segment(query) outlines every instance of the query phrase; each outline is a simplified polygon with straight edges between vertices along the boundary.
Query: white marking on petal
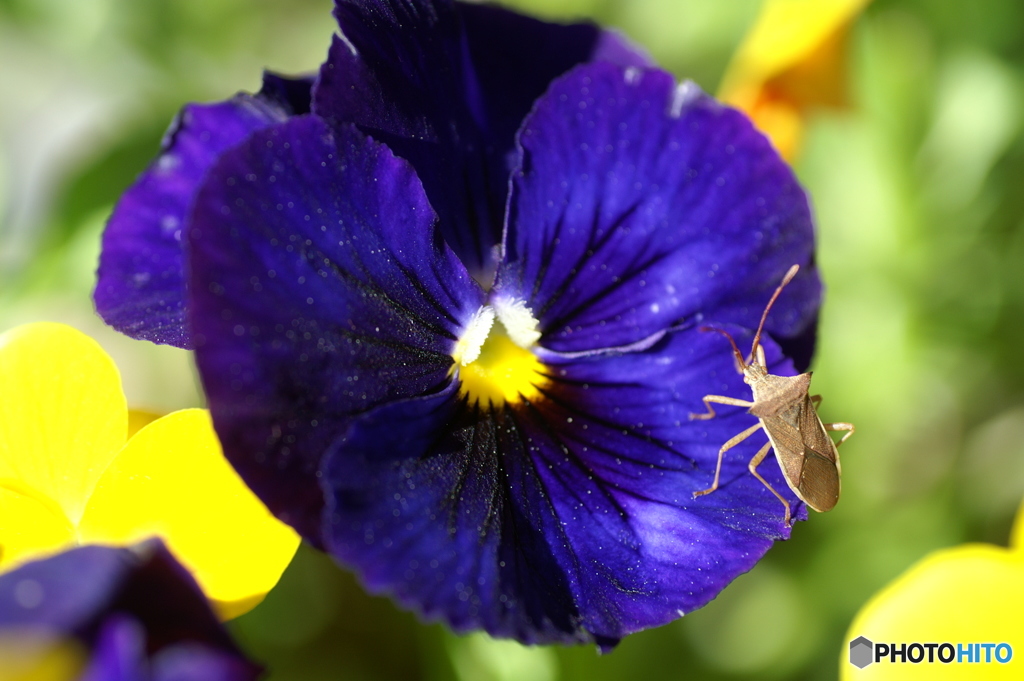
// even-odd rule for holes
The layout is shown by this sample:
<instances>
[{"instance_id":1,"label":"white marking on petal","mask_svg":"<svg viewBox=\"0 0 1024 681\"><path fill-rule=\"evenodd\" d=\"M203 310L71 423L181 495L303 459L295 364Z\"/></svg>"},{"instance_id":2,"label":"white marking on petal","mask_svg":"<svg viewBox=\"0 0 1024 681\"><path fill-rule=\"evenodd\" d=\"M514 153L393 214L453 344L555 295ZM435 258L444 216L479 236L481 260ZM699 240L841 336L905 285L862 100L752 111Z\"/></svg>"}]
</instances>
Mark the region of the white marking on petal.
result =
<instances>
[{"instance_id":1,"label":"white marking on petal","mask_svg":"<svg viewBox=\"0 0 1024 681\"><path fill-rule=\"evenodd\" d=\"M160 173L169 173L180 165L180 159L172 153L166 153L159 157L157 161L157 168Z\"/></svg>"},{"instance_id":2,"label":"white marking on petal","mask_svg":"<svg viewBox=\"0 0 1024 681\"><path fill-rule=\"evenodd\" d=\"M642 72L638 67L630 67L626 68L624 73L625 81L628 85L638 85L642 78Z\"/></svg>"},{"instance_id":3,"label":"white marking on petal","mask_svg":"<svg viewBox=\"0 0 1024 681\"><path fill-rule=\"evenodd\" d=\"M343 34L345 33L339 33L338 36L340 40L344 43L349 50L352 56L357 57L359 56L356 48L352 42Z\"/></svg>"},{"instance_id":4,"label":"white marking on petal","mask_svg":"<svg viewBox=\"0 0 1024 681\"><path fill-rule=\"evenodd\" d=\"M180 221L176 216L168 214L161 218L160 223L161 228L164 233L172 233L179 228Z\"/></svg>"},{"instance_id":5,"label":"white marking on petal","mask_svg":"<svg viewBox=\"0 0 1024 681\"><path fill-rule=\"evenodd\" d=\"M539 339L541 334L538 328L539 323L524 301L518 299L514 300L499 298L494 303L498 318L505 328L510 339L517 345L525 349L532 347Z\"/></svg>"},{"instance_id":6,"label":"white marking on petal","mask_svg":"<svg viewBox=\"0 0 1024 681\"><path fill-rule=\"evenodd\" d=\"M467 324L461 336L457 342L455 349L452 355L456 363L467 366L479 357L482 347L488 336L495 318L495 311L491 306L485 305L478 309Z\"/></svg>"},{"instance_id":7,"label":"white marking on petal","mask_svg":"<svg viewBox=\"0 0 1024 681\"><path fill-rule=\"evenodd\" d=\"M682 114L683 110L699 97L701 93L700 87L690 80L685 80L677 85L674 92L669 114L673 118L679 118Z\"/></svg>"}]
</instances>

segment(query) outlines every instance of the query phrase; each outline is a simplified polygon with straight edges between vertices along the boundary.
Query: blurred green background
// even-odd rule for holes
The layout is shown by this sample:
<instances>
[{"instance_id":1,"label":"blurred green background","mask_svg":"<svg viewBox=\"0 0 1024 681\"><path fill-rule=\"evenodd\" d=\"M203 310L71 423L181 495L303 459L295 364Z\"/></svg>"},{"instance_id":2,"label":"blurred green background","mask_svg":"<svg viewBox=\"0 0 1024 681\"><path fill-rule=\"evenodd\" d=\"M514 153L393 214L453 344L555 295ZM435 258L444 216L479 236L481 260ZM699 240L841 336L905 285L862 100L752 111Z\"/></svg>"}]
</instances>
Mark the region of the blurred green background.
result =
<instances>
[{"instance_id":1,"label":"blurred green background","mask_svg":"<svg viewBox=\"0 0 1024 681\"><path fill-rule=\"evenodd\" d=\"M814 516L706 608L669 625L629 637L611 654L599 657L593 648L527 648L478 636L459 637L398 610L386 599L367 596L353 577L313 551L302 549L279 586L260 607L230 625L248 651L271 668L271 679L587 680L645 677L659 679L835 679L847 624L867 598L929 550L973 540L1004 544L1024 489L1024 145L1021 98L1024 70L1024 6L1017 0L875 0L850 36L852 108L813 117L796 167L813 200L819 224L819 261L828 289L815 368L815 390L824 394L823 418L855 422L859 432L843 449L843 500L832 513ZM154 154L163 131L182 102L221 99L240 89L256 90L263 66L294 74L317 68L334 29L327 0L0 0L0 332L21 322L44 319L69 322L99 339L121 367L130 404L160 412L201 403L187 353L120 338L94 317L90 296L101 228L115 199ZM515 0L505 4L555 19L590 17L620 29L647 48L662 65L714 92L732 53L757 15L758 0Z\"/></svg>"}]
</instances>

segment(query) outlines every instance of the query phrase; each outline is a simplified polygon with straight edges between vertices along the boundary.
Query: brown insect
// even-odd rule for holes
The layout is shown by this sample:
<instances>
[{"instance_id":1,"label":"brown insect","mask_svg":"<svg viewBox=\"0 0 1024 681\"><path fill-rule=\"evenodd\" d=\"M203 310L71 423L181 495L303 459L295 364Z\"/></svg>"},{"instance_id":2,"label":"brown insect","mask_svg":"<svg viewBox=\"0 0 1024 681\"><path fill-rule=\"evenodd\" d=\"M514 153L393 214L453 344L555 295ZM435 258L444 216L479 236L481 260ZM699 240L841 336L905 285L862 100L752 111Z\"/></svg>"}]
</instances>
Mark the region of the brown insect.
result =
<instances>
[{"instance_id":1,"label":"brown insect","mask_svg":"<svg viewBox=\"0 0 1024 681\"><path fill-rule=\"evenodd\" d=\"M784 288L797 274L800 265L792 265L766 306L752 344L749 360L745 361L732 336L722 329L707 326L700 329L715 331L725 336L731 344L738 370L753 392L753 402L725 396L708 395L703 398L707 413L690 413L690 420L707 420L716 415L711 403L746 407L760 422L728 440L719 450L714 482L710 488L692 493L694 497L711 493L718 488L724 453L763 427L769 440L748 463L749 471L782 502L785 508L785 522L789 524L791 517L790 504L755 470L773 447L785 480L796 496L817 512L831 511L839 499L841 470L837 447L853 435L855 429L852 423L822 423L816 412L822 397L809 395L811 372L793 376L769 375L760 338L769 311ZM845 435L835 443L829 435L828 431L845 431Z\"/></svg>"}]
</instances>

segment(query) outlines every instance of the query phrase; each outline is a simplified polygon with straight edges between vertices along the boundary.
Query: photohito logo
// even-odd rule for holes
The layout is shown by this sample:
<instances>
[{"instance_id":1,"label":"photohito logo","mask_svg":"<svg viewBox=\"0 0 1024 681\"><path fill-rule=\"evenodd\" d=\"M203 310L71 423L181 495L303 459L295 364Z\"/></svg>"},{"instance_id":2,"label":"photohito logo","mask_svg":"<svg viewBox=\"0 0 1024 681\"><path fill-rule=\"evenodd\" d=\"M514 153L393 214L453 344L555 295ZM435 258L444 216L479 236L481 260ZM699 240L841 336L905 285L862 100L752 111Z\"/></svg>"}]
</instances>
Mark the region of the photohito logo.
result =
<instances>
[{"instance_id":1,"label":"photohito logo","mask_svg":"<svg viewBox=\"0 0 1024 681\"><path fill-rule=\"evenodd\" d=\"M1012 646L1007 643L905 643L874 643L862 635L850 642L849 662L861 670L874 662L904 663L981 664L999 663L1005 664L1011 661L1013 656Z\"/></svg>"}]
</instances>

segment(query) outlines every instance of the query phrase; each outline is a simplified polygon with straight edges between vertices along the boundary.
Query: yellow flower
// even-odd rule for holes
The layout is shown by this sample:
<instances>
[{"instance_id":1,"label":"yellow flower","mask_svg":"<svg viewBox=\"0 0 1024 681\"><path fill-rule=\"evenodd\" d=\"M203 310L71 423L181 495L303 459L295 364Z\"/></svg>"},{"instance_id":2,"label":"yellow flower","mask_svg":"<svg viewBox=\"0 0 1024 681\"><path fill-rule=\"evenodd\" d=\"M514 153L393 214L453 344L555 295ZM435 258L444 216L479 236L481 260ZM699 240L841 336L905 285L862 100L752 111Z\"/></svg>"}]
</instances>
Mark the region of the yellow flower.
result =
<instances>
[{"instance_id":1,"label":"yellow flower","mask_svg":"<svg viewBox=\"0 0 1024 681\"><path fill-rule=\"evenodd\" d=\"M719 94L720 99L745 111L771 140L783 157L791 160L798 154L807 111L816 107L843 107L847 98L846 58L847 50L846 40L849 27L870 0L766 0L758 19L737 51L724 77Z\"/></svg>"},{"instance_id":2,"label":"yellow flower","mask_svg":"<svg viewBox=\"0 0 1024 681\"><path fill-rule=\"evenodd\" d=\"M860 610L847 633L846 644L862 636L875 644L950 643L943 656L955 655L952 662L944 663L939 659L941 651L934 649L933 662L927 663L927 649L921 663L901 663L898 654L860 669L849 662L849 647L844 646L840 661L841 678L845 681L870 678L874 681L928 679L1024 679L1024 563L1024 509L1022 505L1016 520L1010 548L984 544L968 544L931 553L878 593ZM1007 663L997 662L995 648L967 648L972 643L1009 644L1012 657ZM1002 647L1000 656L1005 658L1008 650Z\"/></svg>"},{"instance_id":3,"label":"yellow flower","mask_svg":"<svg viewBox=\"0 0 1024 681\"><path fill-rule=\"evenodd\" d=\"M224 458L207 410L188 409L154 420L128 439L129 415L117 367L96 342L76 330L60 324L41 323L22 326L0 335L0 572L78 544L129 545L154 535L161 537L174 555L189 569L223 619L240 615L258 604L278 580L297 549L299 538L292 529L278 521L246 486Z\"/></svg>"}]
</instances>

